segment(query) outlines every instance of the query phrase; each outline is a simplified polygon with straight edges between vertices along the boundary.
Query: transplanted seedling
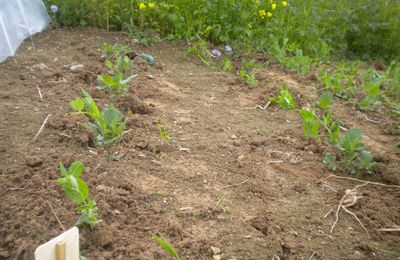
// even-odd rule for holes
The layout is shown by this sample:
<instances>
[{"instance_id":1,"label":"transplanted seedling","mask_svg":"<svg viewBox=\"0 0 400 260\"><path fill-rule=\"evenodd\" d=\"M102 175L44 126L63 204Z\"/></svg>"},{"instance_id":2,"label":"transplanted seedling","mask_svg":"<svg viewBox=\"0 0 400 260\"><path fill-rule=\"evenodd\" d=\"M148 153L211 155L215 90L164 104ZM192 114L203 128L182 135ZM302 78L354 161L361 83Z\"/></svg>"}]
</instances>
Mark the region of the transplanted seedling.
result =
<instances>
[{"instance_id":1,"label":"transplanted seedling","mask_svg":"<svg viewBox=\"0 0 400 260\"><path fill-rule=\"evenodd\" d=\"M288 110L291 110L296 108L296 103L295 103L293 95L287 90L286 89L282 89L279 95L275 97L272 97L268 100L275 103L276 103L281 107Z\"/></svg>"},{"instance_id":2,"label":"transplanted seedling","mask_svg":"<svg viewBox=\"0 0 400 260\"><path fill-rule=\"evenodd\" d=\"M102 221L97 219L97 213L98 209L96 205L95 201L90 198L90 191L87 184L80 178L84 170L84 166L82 162L74 161L69 168L65 168L61 162L59 169L63 177L58 179L57 182L63 187L64 191L70 200L77 206L77 211L81 214L76 224L78 226L83 225L87 225L92 227Z\"/></svg>"},{"instance_id":3,"label":"transplanted seedling","mask_svg":"<svg viewBox=\"0 0 400 260\"><path fill-rule=\"evenodd\" d=\"M101 112L98 108L96 104L90 95L86 91L82 90L83 98L78 98L71 102L70 101L70 106L79 113L87 115L92 121L85 126L92 130L96 137L95 140L95 144L99 146L107 145L111 145L117 142L127 131L125 131L125 122L122 114L119 110L112 106L106 106Z\"/></svg>"}]
</instances>

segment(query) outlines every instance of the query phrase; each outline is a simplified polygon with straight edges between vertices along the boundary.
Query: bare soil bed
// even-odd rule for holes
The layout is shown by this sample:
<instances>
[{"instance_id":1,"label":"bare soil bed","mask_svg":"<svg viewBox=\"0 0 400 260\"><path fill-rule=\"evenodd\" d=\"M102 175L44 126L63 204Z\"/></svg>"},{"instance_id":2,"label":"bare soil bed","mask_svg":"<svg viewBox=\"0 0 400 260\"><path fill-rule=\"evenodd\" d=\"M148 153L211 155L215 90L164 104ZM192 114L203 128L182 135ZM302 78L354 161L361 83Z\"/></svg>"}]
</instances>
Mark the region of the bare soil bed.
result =
<instances>
[{"instance_id":1,"label":"bare soil bed","mask_svg":"<svg viewBox=\"0 0 400 260\"><path fill-rule=\"evenodd\" d=\"M55 216L59 218L64 228L72 227L77 218L74 208L57 183L59 162L67 164L80 159L86 166L84 176L100 209L99 216L104 221L93 230L81 229L81 251L89 259L169 259L152 239L152 234L160 232L173 244L182 259L245 259L390 259L382 250L399 250L400 238L398 232L382 232L377 229L400 226L400 188L368 184L357 189L361 197L351 209L368 231L369 236L354 217L342 210L332 234L331 228L335 220L334 213L346 189L351 189L362 183L353 180L333 178L321 163L326 146L303 138L299 111L285 111L273 105L264 110L256 109L256 105L263 105L268 97L275 94L279 84L286 83L295 94L299 107L314 103L318 96L318 86L312 77L298 77L273 66L259 72L260 84L259 88L249 88L232 74L210 70L197 60L187 56L184 42L162 42L150 47L141 46L122 34L90 29L80 30L54 29L34 37L35 49L27 41L21 46L15 59L11 58L0 65L0 259L31 259L37 246L63 231ZM90 132L84 129L85 117L71 116L68 103L77 97L81 88L87 89L101 106L107 102L107 96L95 88L97 75L106 71L99 49L103 42L129 44L133 49L154 55L156 66L150 66L136 58L134 72L140 76L131 83L129 95L118 102L118 106L123 112L131 111L127 125L131 129L116 149L119 161L106 161L105 150L94 146ZM363 179L394 185L400 185L400 151L393 146L397 137L392 131L394 123L385 111L371 113L366 116L381 122L376 124L366 120L365 114L357 112L352 104L338 101L334 112L348 128L357 127L364 133L364 140L376 159L375 174ZM158 121L165 126L172 138L168 143L161 140L156 125ZM49 113L49 121L37 140L32 139ZM74 64L83 64L85 69L75 72L68 69ZM37 86L41 91L44 100L39 99Z\"/></svg>"}]
</instances>

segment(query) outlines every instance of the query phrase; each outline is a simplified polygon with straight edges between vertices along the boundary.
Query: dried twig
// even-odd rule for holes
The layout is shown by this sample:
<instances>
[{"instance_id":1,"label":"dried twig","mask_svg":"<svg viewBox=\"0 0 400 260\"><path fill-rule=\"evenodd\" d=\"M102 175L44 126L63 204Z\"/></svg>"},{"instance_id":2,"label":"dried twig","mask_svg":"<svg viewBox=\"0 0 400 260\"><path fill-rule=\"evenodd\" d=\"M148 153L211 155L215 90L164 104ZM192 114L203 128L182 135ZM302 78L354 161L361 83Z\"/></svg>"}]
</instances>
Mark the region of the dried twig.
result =
<instances>
[{"instance_id":1,"label":"dried twig","mask_svg":"<svg viewBox=\"0 0 400 260\"><path fill-rule=\"evenodd\" d=\"M216 210L217 210L218 207L222 201L225 195L223 195L219 200L216 205L209 213L207 217L207 220L209 218L212 213Z\"/></svg>"},{"instance_id":2,"label":"dried twig","mask_svg":"<svg viewBox=\"0 0 400 260\"><path fill-rule=\"evenodd\" d=\"M365 114L365 120L372 123L377 124L381 124L381 122L379 121L375 121L377 120L369 119Z\"/></svg>"},{"instance_id":3,"label":"dried twig","mask_svg":"<svg viewBox=\"0 0 400 260\"><path fill-rule=\"evenodd\" d=\"M65 231L65 229L60 220L55 213L54 209L49 201L47 201L47 202L51 209L51 211L54 216L59 224L63 231Z\"/></svg>"},{"instance_id":4,"label":"dried twig","mask_svg":"<svg viewBox=\"0 0 400 260\"><path fill-rule=\"evenodd\" d=\"M282 160L278 160L274 161L268 161L267 164L271 164L280 163L284 163L284 161Z\"/></svg>"},{"instance_id":5,"label":"dried twig","mask_svg":"<svg viewBox=\"0 0 400 260\"><path fill-rule=\"evenodd\" d=\"M377 230L380 232L400 232L400 228L382 228Z\"/></svg>"},{"instance_id":6,"label":"dried twig","mask_svg":"<svg viewBox=\"0 0 400 260\"><path fill-rule=\"evenodd\" d=\"M232 187L238 186L247 182L249 179L247 179L239 183L235 184L233 184L222 187L222 189L224 189Z\"/></svg>"},{"instance_id":7,"label":"dried twig","mask_svg":"<svg viewBox=\"0 0 400 260\"><path fill-rule=\"evenodd\" d=\"M331 227L330 233L332 233L339 219L339 215L340 209L342 209L353 216L359 223L367 233L368 237L370 237L368 230L365 227L357 216L356 214L346 208L353 206L353 204L354 206L360 197L361 196L357 196L357 189L364 186L368 185L370 183L363 183L365 184L358 185L354 188L350 190L346 190L345 194L341 199L335 213L335 220L332 226Z\"/></svg>"},{"instance_id":8,"label":"dried twig","mask_svg":"<svg viewBox=\"0 0 400 260\"><path fill-rule=\"evenodd\" d=\"M264 110L269 107L269 106L271 103L271 101L268 101L265 105L264 107L260 105L257 105L256 108L258 108L262 110Z\"/></svg>"},{"instance_id":9,"label":"dried twig","mask_svg":"<svg viewBox=\"0 0 400 260\"><path fill-rule=\"evenodd\" d=\"M51 115L50 113L46 118L38 131L34 137L33 141L34 140L35 141L42 131L43 131L44 127L48 120Z\"/></svg>"},{"instance_id":10,"label":"dried twig","mask_svg":"<svg viewBox=\"0 0 400 260\"><path fill-rule=\"evenodd\" d=\"M369 238L370 236L368 231L357 216L356 214L346 208L347 207L342 206L342 207L346 212L350 214L355 218L356 218L356 219L366 232Z\"/></svg>"},{"instance_id":11,"label":"dried twig","mask_svg":"<svg viewBox=\"0 0 400 260\"><path fill-rule=\"evenodd\" d=\"M344 179L356 181L367 184L369 184L381 186L393 188L400 188L400 186L398 185L389 185L381 183L366 181L354 178L341 176L331 175L323 179L333 178Z\"/></svg>"},{"instance_id":12,"label":"dried twig","mask_svg":"<svg viewBox=\"0 0 400 260\"><path fill-rule=\"evenodd\" d=\"M39 86L36 86L37 88L40 99L43 101L43 97L40 89Z\"/></svg>"}]
</instances>

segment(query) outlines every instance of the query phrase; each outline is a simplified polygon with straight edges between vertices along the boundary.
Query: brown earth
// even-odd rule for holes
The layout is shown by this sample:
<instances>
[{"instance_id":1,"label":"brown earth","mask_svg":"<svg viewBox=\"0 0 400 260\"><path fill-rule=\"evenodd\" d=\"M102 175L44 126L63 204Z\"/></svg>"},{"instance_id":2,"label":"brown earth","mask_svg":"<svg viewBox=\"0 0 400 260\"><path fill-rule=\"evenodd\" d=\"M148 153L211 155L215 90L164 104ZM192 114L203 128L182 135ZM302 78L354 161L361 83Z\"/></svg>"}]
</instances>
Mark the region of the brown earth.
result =
<instances>
[{"instance_id":1,"label":"brown earth","mask_svg":"<svg viewBox=\"0 0 400 260\"><path fill-rule=\"evenodd\" d=\"M32 259L36 246L63 232L56 215L65 228L73 227L78 215L55 180L60 176L57 168L60 161L67 165L75 160L81 160L86 167L83 179L88 182L92 195L98 204L102 221L94 230L81 229L81 252L90 259L168 259L167 255L152 239L152 234L161 233L173 244L182 259L213 259L212 247L219 248L221 259L391 259L382 250L400 251L398 232L381 232L377 229L400 226L400 187L369 185L358 188L358 195L362 196L351 209L369 232L370 237L353 216L342 211L332 234L330 230L335 219L333 214L346 190L363 183L351 180L331 178L321 162L327 147L319 143L307 141L303 136L298 111L285 111L272 104L266 110L256 109L256 105L263 105L269 96L276 94L279 84L286 83L295 94L299 107L312 104L318 96L317 83L310 77L301 78L275 67L259 70L260 86L252 89L242 83L235 75L208 69L196 59L187 57L184 43L159 43L151 47L142 47L122 34L93 30L77 30L55 29L34 37L36 50L27 41L20 48L15 59L11 58L0 65L0 224L0 259ZM106 161L105 149L93 147L91 133L83 128L87 118L71 115L68 103L79 95L80 88L86 88L101 106L107 103L107 95L95 89L97 75L106 70L100 57L99 45L104 42L129 44L135 49L154 55L158 61L153 68L136 57L134 72L140 76L132 82L129 95L116 103L122 111L127 112L129 132L115 150L120 161ZM337 101L335 113L347 128L356 127L363 130L365 142L377 161L374 175L363 178L388 184L400 184L399 151L393 145L398 137L391 131L394 122L383 111L367 114L368 118L380 121L378 125L366 120L364 114L356 111L352 104ZM167 143L161 140L156 126L157 122L166 127L172 138ZM37 141L32 139L49 113L49 120ZM83 70L73 73L69 68L73 63L85 65ZM39 98L37 86L42 91L43 101ZM42 62L47 68L38 68Z\"/></svg>"}]
</instances>

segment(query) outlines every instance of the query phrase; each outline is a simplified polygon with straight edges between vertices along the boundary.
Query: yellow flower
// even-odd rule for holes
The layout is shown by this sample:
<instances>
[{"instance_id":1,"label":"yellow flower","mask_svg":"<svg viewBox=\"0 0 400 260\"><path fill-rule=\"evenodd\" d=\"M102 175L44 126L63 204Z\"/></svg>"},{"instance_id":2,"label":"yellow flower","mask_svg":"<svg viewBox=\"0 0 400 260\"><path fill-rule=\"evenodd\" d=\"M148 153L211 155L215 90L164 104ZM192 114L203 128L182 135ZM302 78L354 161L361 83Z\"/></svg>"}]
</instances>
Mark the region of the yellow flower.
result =
<instances>
[{"instance_id":1,"label":"yellow flower","mask_svg":"<svg viewBox=\"0 0 400 260\"><path fill-rule=\"evenodd\" d=\"M140 11L141 10L146 9L146 4L144 3L140 3L139 6Z\"/></svg>"},{"instance_id":2,"label":"yellow flower","mask_svg":"<svg viewBox=\"0 0 400 260\"><path fill-rule=\"evenodd\" d=\"M148 5L149 8L154 8L155 7L155 3L154 2L150 2Z\"/></svg>"},{"instance_id":3,"label":"yellow flower","mask_svg":"<svg viewBox=\"0 0 400 260\"><path fill-rule=\"evenodd\" d=\"M282 4L283 7L286 7L287 5L287 1L283 1Z\"/></svg>"},{"instance_id":4,"label":"yellow flower","mask_svg":"<svg viewBox=\"0 0 400 260\"><path fill-rule=\"evenodd\" d=\"M272 5L272 10L275 10L277 6L274 2Z\"/></svg>"},{"instance_id":5,"label":"yellow flower","mask_svg":"<svg viewBox=\"0 0 400 260\"><path fill-rule=\"evenodd\" d=\"M272 17L272 13L270 12L268 12L267 15L268 17Z\"/></svg>"},{"instance_id":6,"label":"yellow flower","mask_svg":"<svg viewBox=\"0 0 400 260\"><path fill-rule=\"evenodd\" d=\"M262 19L264 19L266 15L267 15L265 10L260 10L259 9L258 14Z\"/></svg>"}]
</instances>

